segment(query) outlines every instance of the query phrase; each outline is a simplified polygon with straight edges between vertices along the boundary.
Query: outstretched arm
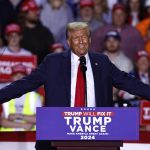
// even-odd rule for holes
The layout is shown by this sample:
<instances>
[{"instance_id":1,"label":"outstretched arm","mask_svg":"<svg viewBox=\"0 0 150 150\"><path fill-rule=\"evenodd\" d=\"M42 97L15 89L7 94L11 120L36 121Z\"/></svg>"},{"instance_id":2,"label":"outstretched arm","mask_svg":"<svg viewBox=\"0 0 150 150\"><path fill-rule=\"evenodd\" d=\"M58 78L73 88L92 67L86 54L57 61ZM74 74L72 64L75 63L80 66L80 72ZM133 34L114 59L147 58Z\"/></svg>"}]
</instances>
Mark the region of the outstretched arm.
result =
<instances>
[{"instance_id":1,"label":"outstretched arm","mask_svg":"<svg viewBox=\"0 0 150 150\"><path fill-rule=\"evenodd\" d=\"M143 83L131 75L129 75L129 74L119 70L119 69L108 60L109 61L109 65L111 65L111 73L113 85L117 88L128 92L131 94L139 96L145 99L150 100L150 86Z\"/></svg>"},{"instance_id":2,"label":"outstretched arm","mask_svg":"<svg viewBox=\"0 0 150 150\"><path fill-rule=\"evenodd\" d=\"M45 80L46 70L47 62L47 58L45 58L45 59L40 66L36 69L29 75L25 77L20 80L16 81L9 85L5 87L0 90L0 103L3 103L8 101L14 98L17 98L28 92L32 91L36 89L43 84L44 84Z\"/></svg>"}]
</instances>

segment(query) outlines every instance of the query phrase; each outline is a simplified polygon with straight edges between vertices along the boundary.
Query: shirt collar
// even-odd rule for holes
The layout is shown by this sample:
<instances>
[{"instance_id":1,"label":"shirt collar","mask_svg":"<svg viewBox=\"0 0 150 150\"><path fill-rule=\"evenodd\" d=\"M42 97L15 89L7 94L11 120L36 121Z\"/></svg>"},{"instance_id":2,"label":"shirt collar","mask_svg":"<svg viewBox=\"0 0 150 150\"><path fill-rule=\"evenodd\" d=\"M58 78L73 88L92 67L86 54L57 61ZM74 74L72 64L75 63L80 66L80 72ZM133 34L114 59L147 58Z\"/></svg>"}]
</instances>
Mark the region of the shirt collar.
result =
<instances>
[{"instance_id":1,"label":"shirt collar","mask_svg":"<svg viewBox=\"0 0 150 150\"><path fill-rule=\"evenodd\" d=\"M71 62L77 63L78 62L79 64L79 56L78 56L74 53L71 51ZM88 63L89 59L88 52L85 56L86 60L86 65Z\"/></svg>"}]
</instances>

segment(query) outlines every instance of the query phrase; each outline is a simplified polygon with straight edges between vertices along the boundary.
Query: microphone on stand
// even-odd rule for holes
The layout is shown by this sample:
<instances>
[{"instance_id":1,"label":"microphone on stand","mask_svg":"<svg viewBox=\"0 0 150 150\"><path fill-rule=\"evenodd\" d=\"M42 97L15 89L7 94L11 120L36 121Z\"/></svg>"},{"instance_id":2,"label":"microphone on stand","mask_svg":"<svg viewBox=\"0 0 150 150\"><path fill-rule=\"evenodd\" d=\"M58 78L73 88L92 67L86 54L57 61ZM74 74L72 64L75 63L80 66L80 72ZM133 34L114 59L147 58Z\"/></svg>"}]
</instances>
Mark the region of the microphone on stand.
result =
<instances>
[{"instance_id":1,"label":"microphone on stand","mask_svg":"<svg viewBox=\"0 0 150 150\"><path fill-rule=\"evenodd\" d=\"M86 64L86 60L85 56L81 56L79 60L80 62L81 71L82 71L84 79L85 85L85 91L84 89L85 93L85 107L87 107L87 87L86 74L87 68Z\"/></svg>"},{"instance_id":2,"label":"microphone on stand","mask_svg":"<svg viewBox=\"0 0 150 150\"><path fill-rule=\"evenodd\" d=\"M80 60L81 71L82 70L84 72L86 72L87 69L86 64L86 60L85 56L81 56L79 60Z\"/></svg>"}]
</instances>

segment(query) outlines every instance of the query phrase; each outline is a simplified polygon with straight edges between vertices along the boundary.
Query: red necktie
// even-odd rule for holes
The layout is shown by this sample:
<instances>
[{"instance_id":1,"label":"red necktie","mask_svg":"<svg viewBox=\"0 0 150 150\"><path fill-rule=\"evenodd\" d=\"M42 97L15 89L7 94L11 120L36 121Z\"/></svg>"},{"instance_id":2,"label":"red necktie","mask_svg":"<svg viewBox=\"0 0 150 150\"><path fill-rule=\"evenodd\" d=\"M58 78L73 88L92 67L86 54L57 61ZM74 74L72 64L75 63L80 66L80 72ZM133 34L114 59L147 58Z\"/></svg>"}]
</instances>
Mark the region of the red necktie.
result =
<instances>
[{"instance_id":1,"label":"red necktie","mask_svg":"<svg viewBox=\"0 0 150 150\"><path fill-rule=\"evenodd\" d=\"M81 68L79 64L78 69L77 75L76 86L75 101L75 107L84 107L85 105L85 84L84 80L83 73L81 70Z\"/></svg>"}]
</instances>

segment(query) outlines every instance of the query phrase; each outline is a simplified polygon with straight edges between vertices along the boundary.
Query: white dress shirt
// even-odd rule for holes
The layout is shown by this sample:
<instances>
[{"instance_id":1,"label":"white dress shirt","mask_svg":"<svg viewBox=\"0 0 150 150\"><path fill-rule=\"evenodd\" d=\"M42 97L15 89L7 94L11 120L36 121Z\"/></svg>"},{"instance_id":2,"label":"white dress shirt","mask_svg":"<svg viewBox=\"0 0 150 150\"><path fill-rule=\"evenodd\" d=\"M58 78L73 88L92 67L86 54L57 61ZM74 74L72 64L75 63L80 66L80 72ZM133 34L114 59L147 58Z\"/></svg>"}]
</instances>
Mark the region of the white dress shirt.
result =
<instances>
[{"instance_id":1,"label":"white dress shirt","mask_svg":"<svg viewBox=\"0 0 150 150\"><path fill-rule=\"evenodd\" d=\"M139 75L140 79L143 83L148 84L150 83L149 80L149 74L147 73L143 74L145 73L139 73Z\"/></svg>"},{"instance_id":2,"label":"white dress shirt","mask_svg":"<svg viewBox=\"0 0 150 150\"><path fill-rule=\"evenodd\" d=\"M94 107L96 106L95 99L95 94L94 81L93 74L90 61L88 54L85 55L86 61L87 70L86 73L87 89L87 107ZM72 52L71 53L71 107L74 107L75 101L76 84L77 77L78 67L80 62L79 61L79 57Z\"/></svg>"}]
</instances>

